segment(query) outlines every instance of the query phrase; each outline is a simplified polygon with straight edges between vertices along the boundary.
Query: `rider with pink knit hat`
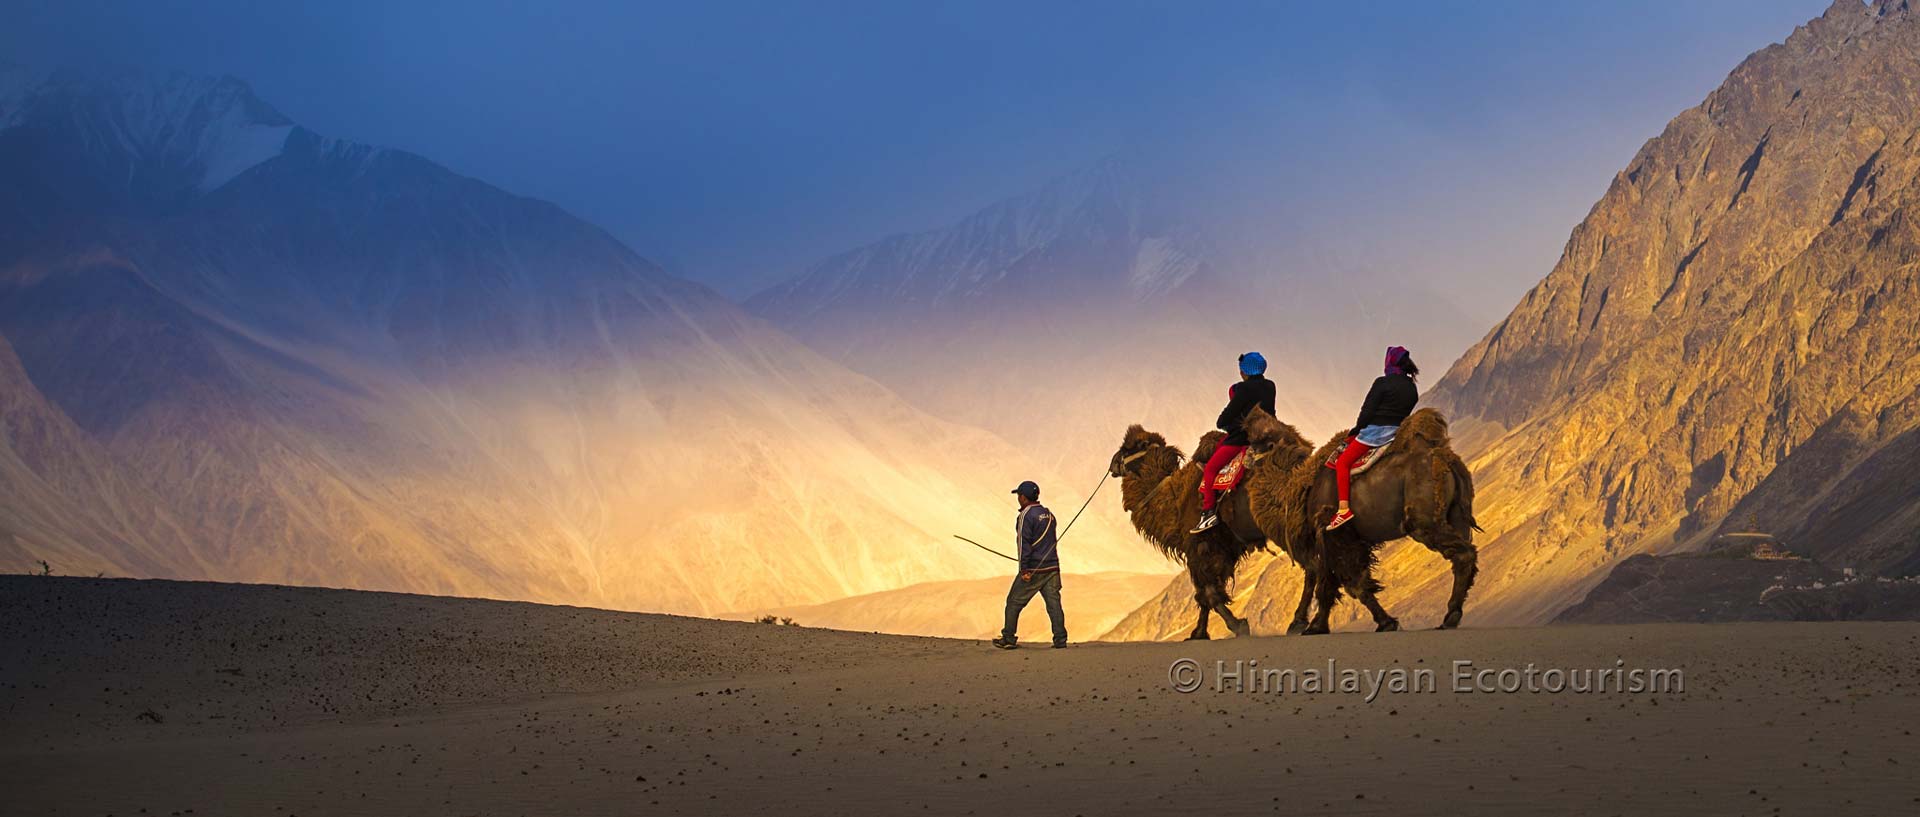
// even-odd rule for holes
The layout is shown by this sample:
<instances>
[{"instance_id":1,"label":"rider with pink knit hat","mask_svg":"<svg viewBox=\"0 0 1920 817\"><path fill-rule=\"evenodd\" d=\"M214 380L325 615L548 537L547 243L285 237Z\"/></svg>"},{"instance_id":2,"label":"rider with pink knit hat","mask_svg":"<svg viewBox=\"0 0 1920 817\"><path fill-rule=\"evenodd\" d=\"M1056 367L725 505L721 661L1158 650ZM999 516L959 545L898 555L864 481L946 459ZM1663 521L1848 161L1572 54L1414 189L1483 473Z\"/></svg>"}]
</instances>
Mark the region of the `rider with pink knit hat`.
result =
<instances>
[{"instance_id":1,"label":"rider with pink knit hat","mask_svg":"<svg viewBox=\"0 0 1920 817\"><path fill-rule=\"evenodd\" d=\"M1374 381L1365 399L1356 423L1350 434L1348 443L1333 465L1337 474L1338 509L1327 526L1327 530L1337 529L1354 518L1349 505L1352 467L1370 450L1386 445L1392 441L1400 424L1411 414L1419 399L1416 381L1419 371L1405 347L1395 346L1387 348L1384 363L1384 374Z\"/></svg>"}]
</instances>

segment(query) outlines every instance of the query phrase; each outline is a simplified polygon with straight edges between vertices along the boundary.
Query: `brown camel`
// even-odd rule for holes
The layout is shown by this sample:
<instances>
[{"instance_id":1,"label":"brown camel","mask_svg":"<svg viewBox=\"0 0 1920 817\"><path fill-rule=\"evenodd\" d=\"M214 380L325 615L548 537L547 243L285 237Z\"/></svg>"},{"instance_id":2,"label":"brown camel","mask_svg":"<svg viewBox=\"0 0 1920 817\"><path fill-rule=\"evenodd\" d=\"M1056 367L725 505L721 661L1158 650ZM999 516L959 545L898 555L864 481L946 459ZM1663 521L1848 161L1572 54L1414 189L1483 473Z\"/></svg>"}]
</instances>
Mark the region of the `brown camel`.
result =
<instances>
[{"instance_id":1,"label":"brown camel","mask_svg":"<svg viewBox=\"0 0 1920 817\"><path fill-rule=\"evenodd\" d=\"M1450 447L1447 422L1438 411L1421 408L1402 423L1392 445L1373 466L1352 479L1351 504L1356 519L1334 531L1323 530L1337 508L1337 489L1334 471L1323 466L1329 456L1347 443L1345 431L1318 450L1305 465L1315 471L1301 508L1307 511L1301 522L1319 540L1317 592L1318 610L1305 633L1326 633L1330 630L1328 618L1343 589L1369 607L1382 630L1393 620L1374 598L1380 587L1372 574L1380 545L1410 536L1452 563L1453 587L1440 630L1459 626L1466 598L1477 572L1477 551L1471 537L1479 528L1472 513L1473 485L1467 466Z\"/></svg>"},{"instance_id":2,"label":"brown camel","mask_svg":"<svg viewBox=\"0 0 1920 817\"><path fill-rule=\"evenodd\" d=\"M1188 532L1200 517L1198 487L1203 465L1225 434L1215 431L1202 436L1193 460L1182 465L1181 453L1161 436L1136 425L1129 428L1110 464L1110 474L1122 478L1122 501L1137 530L1152 543L1187 566L1199 610L1198 621L1188 640L1209 638L1208 612L1217 612L1236 635L1249 636L1250 626L1231 611L1226 587L1241 559L1271 542L1280 545L1304 570L1303 594L1289 633L1305 629L1316 577L1317 540L1310 536L1277 536L1284 529L1278 516L1269 525L1252 510L1261 486L1292 470L1312 452L1311 445L1292 428L1269 418L1266 433L1257 444L1260 456L1236 490L1223 496L1219 508L1221 524L1199 535ZM1298 491L1292 506L1299 507L1305 494Z\"/></svg>"},{"instance_id":3,"label":"brown camel","mask_svg":"<svg viewBox=\"0 0 1920 817\"><path fill-rule=\"evenodd\" d=\"M1267 540L1279 546L1304 572L1301 594L1288 634L1308 632L1310 624L1308 615L1321 577L1321 546L1316 525L1310 520L1308 500L1324 461L1324 454L1317 456L1311 444L1291 425L1278 420L1256 406L1244 422L1254 460L1238 489L1222 498L1220 514L1223 526L1250 518ZM1373 613L1377 632L1399 630L1398 622L1377 602L1371 587L1355 596Z\"/></svg>"}]
</instances>

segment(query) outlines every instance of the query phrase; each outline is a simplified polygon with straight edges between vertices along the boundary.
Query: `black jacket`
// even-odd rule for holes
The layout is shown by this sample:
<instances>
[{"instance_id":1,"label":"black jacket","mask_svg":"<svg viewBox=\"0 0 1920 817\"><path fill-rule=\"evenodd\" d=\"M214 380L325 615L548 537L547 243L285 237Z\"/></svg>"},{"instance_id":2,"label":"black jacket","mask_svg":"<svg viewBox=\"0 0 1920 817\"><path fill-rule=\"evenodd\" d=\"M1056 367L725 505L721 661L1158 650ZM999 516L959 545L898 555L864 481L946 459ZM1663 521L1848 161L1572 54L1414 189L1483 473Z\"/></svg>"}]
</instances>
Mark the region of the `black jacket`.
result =
<instances>
[{"instance_id":1,"label":"black jacket","mask_svg":"<svg viewBox=\"0 0 1920 817\"><path fill-rule=\"evenodd\" d=\"M1374 381L1364 401L1355 426L1350 433L1357 434L1364 427L1374 425L1398 426L1411 414L1418 402L1418 390L1412 378L1404 374L1382 375Z\"/></svg>"},{"instance_id":2,"label":"black jacket","mask_svg":"<svg viewBox=\"0 0 1920 817\"><path fill-rule=\"evenodd\" d=\"M1244 420L1253 407L1259 406L1269 414L1276 414L1275 402L1277 391L1275 384L1259 375L1235 384L1229 390L1230 400L1217 419L1216 427L1228 434L1221 444L1241 446L1249 445L1244 428Z\"/></svg>"}]
</instances>

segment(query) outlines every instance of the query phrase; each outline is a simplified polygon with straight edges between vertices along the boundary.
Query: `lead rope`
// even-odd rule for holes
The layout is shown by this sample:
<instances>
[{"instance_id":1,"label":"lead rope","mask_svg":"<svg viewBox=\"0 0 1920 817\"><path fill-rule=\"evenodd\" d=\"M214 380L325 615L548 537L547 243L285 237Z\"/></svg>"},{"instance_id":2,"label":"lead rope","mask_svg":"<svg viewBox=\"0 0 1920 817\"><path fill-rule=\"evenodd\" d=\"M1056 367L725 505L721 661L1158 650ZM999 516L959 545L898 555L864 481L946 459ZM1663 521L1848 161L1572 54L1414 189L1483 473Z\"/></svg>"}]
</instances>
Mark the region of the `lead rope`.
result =
<instances>
[{"instance_id":1,"label":"lead rope","mask_svg":"<svg viewBox=\"0 0 1920 817\"><path fill-rule=\"evenodd\" d=\"M1073 525L1091 503L1105 483L1112 476L1110 471L1103 474L1101 481L1069 522L1056 539L1056 545L1065 538ZM1017 558L1005 554L962 536L954 535L955 538L1000 557L1018 562ZM1134 456L1135 460L1145 452Z\"/></svg>"},{"instance_id":2,"label":"lead rope","mask_svg":"<svg viewBox=\"0 0 1920 817\"><path fill-rule=\"evenodd\" d=\"M1103 477L1090 494L1088 498L1056 539L1056 543L1063 540L1071 529L1073 525L1090 504L1108 479L1112 476L1111 471L1103 472Z\"/></svg>"}]
</instances>

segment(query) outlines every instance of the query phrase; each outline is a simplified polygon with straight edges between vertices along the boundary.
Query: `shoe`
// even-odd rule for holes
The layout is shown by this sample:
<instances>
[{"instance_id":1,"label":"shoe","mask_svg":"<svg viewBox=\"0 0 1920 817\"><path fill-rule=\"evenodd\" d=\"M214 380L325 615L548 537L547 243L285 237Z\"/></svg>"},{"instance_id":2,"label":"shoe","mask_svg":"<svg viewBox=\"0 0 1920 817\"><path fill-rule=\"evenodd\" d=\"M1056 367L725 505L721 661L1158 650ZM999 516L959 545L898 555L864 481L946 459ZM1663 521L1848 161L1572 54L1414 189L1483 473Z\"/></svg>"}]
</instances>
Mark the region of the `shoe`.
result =
<instances>
[{"instance_id":1,"label":"shoe","mask_svg":"<svg viewBox=\"0 0 1920 817\"><path fill-rule=\"evenodd\" d=\"M1210 529L1216 525L1218 521L1217 513L1211 510L1203 511L1197 525L1189 531L1193 534L1198 534Z\"/></svg>"},{"instance_id":2,"label":"shoe","mask_svg":"<svg viewBox=\"0 0 1920 817\"><path fill-rule=\"evenodd\" d=\"M1325 529L1329 531L1335 530L1353 519L1354 517L1350 510L1340 510L1335 514L1327 525Z\"/></svg>"},{"instance_id":3,"label":"shoe","mask_svg":"<svg viewBox=\"0 0 1920 817\"><path fill-rule=\"evenodd\" d=\"M1016 641L1008 640L1003 637L996 637L992 639L991 644L999 649L1008 650L1017 649L1019 645Z\"/></svg>"},{"instance_id":4,"label":"shoe","mask_svg":"<svg viewBox=\"0 0 1920 817\"><path fill-rule=\"evenodd\" d=\"M1068 646L1066 642L1056 642L1052 644L1052 649L1064 649Z\"/></svg>"}]
</instances>

